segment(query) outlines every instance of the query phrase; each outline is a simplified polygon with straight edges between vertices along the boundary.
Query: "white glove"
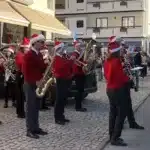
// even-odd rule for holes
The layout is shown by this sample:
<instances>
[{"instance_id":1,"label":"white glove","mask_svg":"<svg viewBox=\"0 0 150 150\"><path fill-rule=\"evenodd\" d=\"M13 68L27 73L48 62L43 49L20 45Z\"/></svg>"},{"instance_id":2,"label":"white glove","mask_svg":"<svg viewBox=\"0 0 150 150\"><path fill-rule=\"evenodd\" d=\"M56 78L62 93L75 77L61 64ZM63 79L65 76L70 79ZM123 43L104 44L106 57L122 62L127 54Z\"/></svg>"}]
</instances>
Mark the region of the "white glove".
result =
<instances>
[{"instance_id":1,"label":"white glove","mask_svg":"<svg viewBox=\"0 0 150 150\"><path fill-rule=\"evenodd\" d=\"M71 60L75 61L76 57L72 55L70 58L70 60Z\"/></svg>"}]
</instances>

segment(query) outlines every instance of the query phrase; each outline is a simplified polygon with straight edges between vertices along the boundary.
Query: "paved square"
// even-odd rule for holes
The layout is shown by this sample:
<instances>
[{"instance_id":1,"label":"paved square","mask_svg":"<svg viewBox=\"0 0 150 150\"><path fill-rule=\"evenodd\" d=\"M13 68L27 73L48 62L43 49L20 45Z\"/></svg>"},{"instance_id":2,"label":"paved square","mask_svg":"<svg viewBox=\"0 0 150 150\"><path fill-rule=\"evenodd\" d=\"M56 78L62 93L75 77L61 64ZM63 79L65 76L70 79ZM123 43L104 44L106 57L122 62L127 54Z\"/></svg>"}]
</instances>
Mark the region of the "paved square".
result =
<instances>
[{"instance_id":1,"label":"paved square","mask_svg":"<svg viewBox=\"0 0 150 150\"><path fill-rule=\"evenodd\" d=\"M3 125L0 126L0 150L94 150L98 149L102 142L107 136L108 120L108 116L109 106L107 97L105 91L105 82L100 82L98 85L99 89L96 93L89 95L84 102L85 107L89 110L85 113L79 112L75 112L73 104L69 104L65 110L66 117L72 121L64 126L55 125L53 115L53 107L51 110L44 112L40 112L40 124L42 128L47 130L49 134L46 136L41 137L37 140L26 137L25 120L23 120L16 118L15 109L11 108L6 109L2 108L4 104L1 102L0 116L0 120L3 120ZM132 92L133 104L135 106L139 105L144 98L149 94L150 90L150 85L149 81L150 77L146 78L140 82L141 87L139 92Z\"/></svg>"}]
</instances>

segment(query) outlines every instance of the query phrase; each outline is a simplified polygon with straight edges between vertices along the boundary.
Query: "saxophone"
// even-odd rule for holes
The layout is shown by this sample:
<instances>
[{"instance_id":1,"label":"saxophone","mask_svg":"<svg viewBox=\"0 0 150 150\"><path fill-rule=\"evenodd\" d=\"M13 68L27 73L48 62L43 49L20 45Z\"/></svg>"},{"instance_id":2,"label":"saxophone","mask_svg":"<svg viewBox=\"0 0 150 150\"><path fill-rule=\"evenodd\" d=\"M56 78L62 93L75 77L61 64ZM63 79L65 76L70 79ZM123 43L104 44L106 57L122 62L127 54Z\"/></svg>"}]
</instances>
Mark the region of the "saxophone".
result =
<instances>
[{"instance_id":1,"label":"saxophone","mask_svg":"<svg viewBox=\"0 0 150 150\"><path fill-rule=\"evenodd\" d=\"M44 73L43 77L38 84L36 89L36 93L37 97L41 98L45 96L46 93L49 88L54 82L55 80L53 76L52 77L52 72L50 71L51 69L52 63L53 65L54 58L54 56L51 60L51 61L48 65Z\"/></svg>"}]
</instances>

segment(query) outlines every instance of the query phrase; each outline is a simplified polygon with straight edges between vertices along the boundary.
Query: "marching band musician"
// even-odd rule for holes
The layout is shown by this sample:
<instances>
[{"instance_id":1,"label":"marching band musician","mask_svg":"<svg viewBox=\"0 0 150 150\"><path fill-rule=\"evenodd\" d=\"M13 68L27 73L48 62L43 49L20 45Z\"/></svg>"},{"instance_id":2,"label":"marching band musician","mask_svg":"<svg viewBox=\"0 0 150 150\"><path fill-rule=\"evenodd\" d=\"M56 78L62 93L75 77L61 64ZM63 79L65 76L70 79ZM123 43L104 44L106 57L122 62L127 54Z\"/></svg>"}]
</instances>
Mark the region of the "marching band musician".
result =
<instances>
[{"instance_id":1,"label":"marching band musician","mask_svg":"<svg viewBox=\"0 0 150 150\"><path fill-rule=\"evenodd\" d=\"M82 67L83 69L83 65L82 64L74 63L73 68L73 72L76 85L77 93L75 97L75 107L76 111L86 112L87 110L87 109L82 107L82 103L84 96L84 92L85 78L86 80L85 72L84 74ZM75 51L73 53L74 57L75 56L77 57L75 58L81 62L85 63L83 59L83 53L85 50L85 44L83 42L75 41L74 43Z\"/></svg>"},{"instance_id":2,"label":"marching band musician","mask_svg":"<svg viewBox=\"0 0 150 150\"><path fill-rule=\"evenodd\" d=\"M24 78L24 90L26 101L26 121L27 135L28 137L38 139L39 137L39 135L45 135L48 133L44 131L39 127L39 110L40 100L37 98L36 93L36 88L39 81L40 81L47 66L44 62L43 58L40 52L41 49L44 45L45 41L45 37L41 34L37 35L38 34L33 34L30 40L30 46L31 46L29 50L24 56L23 67L22 67Z\"/></svg>"},{"instance_id":3,"label":"marching band musician","mask_svg":"<svg viewBox=\"0 0 150 150\"><path fill-rule=\"evenodd\" d=\"M23 85L24 80L22 72L23 59L25 52L26 54L29 49L30 45L30 40L26 38L24 38L20 46L20 50L17 53L15 57L15 61L17 69L16 70L16 109L17 117L20 118L25 118L24 104L24 100Z\"/></svg>"},{"instance_id":4,"label":"marching band musician","mask_svg":"<svg viewBox=\"0 0 150 150\"><path fill-rule=\"evenodd\" d=\"M125 43L122 43L122 48L121 53L123 65L124 71L129 78L130 79L125 91L126 91L127 98L128 102L128 106L127 117L129 123L129 127L133 129L139 129L143 130L145 128L137 124L137 122L135 120L134 114L132 106L131 92L131 88L135 88L135 91L137 91L134 84L133 77L131 71L131 67L130 63L127 58L126 58L128 54L126 53L128 53L126 49L125 48Z\"/></svg>"},{"instance_id":5,"label":"marching band musician","mask_svg":"<svg viewBox=\"0 0 150 150\"><path fill-rule=\"evenodd\" d=\"M120 58L120 53L121 47L120 43L115 40L111 37L113 40L113 41L109 43L108 47L108 51L109 55L107 59L104 64L104 75L106 79L107 87L106 92L107 90L107 95L109 99L110 106L109 119L109 129L110 141L112 145L123 146L127 146L127 144L120 138L123 127L124 121L127 114L127 106L128 106L127 102L127 98L125 90L126 86L127 85L129 80L128 76L124 73Z\"/></svg>"},{"instance_id":6,"label":"marching band musician","mask_svg":"<svg viewBox=\"0 0 150 150\"><path fill-rule=\"evenodd\" d=\"M70 87L72 78L72 67L73 63L72 59L76 59L74 58L76 57L72 57L71 59L67 59L65 56L64 47L64 43L61 42L56 40L55 43L55 48L54 46L55 51L55 55L52 67L53 71L53 75L56 79L56 99L54 109L54 114L55 122L56 124L65 125L66 122L69 122L69 120L65 118L64 112L65 102L68 96L68 91Z\"/></svg>"},{"instance_id":7,"label":"marching band musician","mask_svg":"<svg viewBox=\"0 0 150 150\"><path fill-rule=\"evenodd\" d=\"M12 106L16 107L14 106L16 106L16 101L15 103L16 98L15 93L16 92L14 87L15 83L15 81L10 75L5 68L5 77L4 81L5 93L5 99L4 108L7 108L8 106L9 93L11 94L12 102ZM15 48L12 46L11 46L7 49L6 50L6 57L8 60L8 62L4 62L4 65L9 65L11 64L8 64L10 59L14 60L12 59L14 58L12 58L15 52ZM15 70L12 72L10 73L15 74Z\"/></svg>"}]
</instances>

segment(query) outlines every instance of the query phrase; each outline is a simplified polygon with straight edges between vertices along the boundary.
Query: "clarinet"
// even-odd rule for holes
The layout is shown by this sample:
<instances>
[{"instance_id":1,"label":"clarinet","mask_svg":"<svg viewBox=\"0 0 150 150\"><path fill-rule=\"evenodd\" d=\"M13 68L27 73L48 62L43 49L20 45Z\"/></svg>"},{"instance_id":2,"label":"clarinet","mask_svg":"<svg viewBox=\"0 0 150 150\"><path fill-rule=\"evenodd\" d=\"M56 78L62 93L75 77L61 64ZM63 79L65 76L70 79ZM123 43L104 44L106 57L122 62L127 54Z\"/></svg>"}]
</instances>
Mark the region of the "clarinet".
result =
<instances>
[{"instance_id":1,"label":"clarinet","mask_svg":"<svg viewBox=\"0 0 150 150\"><path fill-rule=\"evenodd\" d=\"M131 83L131 89L132 87L135 91L136 93L137 91L137 89L135 83L133 79L133 75L131 71L131 67L132 68L130 63L124 55L123 61L124 65L123 64L123 69L126 74L129 78Z\"/></svg>"}]
</instances>

